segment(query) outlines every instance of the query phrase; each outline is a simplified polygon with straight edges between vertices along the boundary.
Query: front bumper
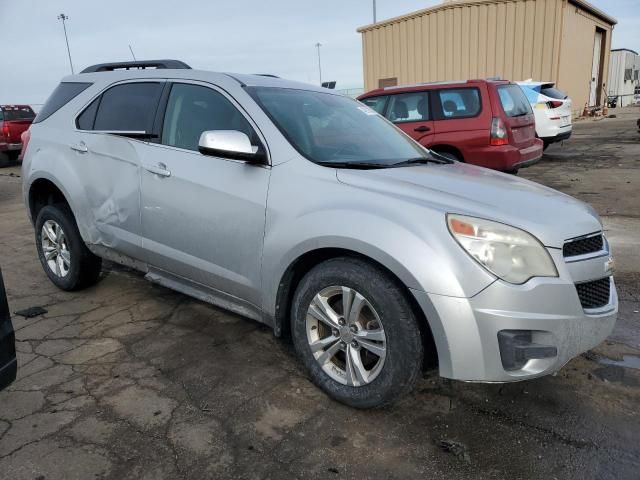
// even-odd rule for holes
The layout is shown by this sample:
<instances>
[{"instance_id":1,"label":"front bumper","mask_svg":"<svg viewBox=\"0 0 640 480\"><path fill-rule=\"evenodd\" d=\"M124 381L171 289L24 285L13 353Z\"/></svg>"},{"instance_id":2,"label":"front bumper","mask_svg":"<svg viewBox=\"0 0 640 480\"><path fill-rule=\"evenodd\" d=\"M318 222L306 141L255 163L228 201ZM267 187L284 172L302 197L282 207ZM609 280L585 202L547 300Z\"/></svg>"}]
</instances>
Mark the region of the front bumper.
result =
<instances>
[{"instance_id":1,"label":"front bumper","mask_svg":"<svg viewBox=\"0 0 640 480\"><path fill-rule=\"evenodd\" d=\"M612 277L609 303L600 309L584 311L580 302L570 270L589 268L584 265L559 268L560 278L534 278L522 285L514 285L498 280L472 298L458 298L413 291L416 299L423 309L432 329L438 351L440 375L447 378L466 381L497 382L510 382L543 376L557 371L569 360L601 343L613 330L618 312L618 298ZM543 358L530 359L520 368L512 370L505 369L501 355L498 333L505 330L530 331L533 344L556 348L557 354ZM602 260L593 259L594 265ZM557 253L554 260L558 263Z\"/></svg>"}]
</instances>

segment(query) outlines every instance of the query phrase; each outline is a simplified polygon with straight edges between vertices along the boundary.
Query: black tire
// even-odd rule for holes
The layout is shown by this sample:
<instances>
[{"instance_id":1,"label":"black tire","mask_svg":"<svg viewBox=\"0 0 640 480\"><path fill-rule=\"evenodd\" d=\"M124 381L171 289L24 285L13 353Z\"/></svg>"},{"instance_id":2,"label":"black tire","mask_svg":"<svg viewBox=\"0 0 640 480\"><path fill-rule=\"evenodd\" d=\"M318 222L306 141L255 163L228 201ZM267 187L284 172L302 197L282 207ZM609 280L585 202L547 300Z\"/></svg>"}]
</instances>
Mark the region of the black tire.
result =
<instances>
[{"instance_id":1,"label":"black tire","mask_svg":"<svg viewBox=\"0 0 640 480\"><path fill-rule=\"evenodd\" d=\"M355 408L374 408L388 405L412 390L422 371L423 359L423 346L419 325L404 291L394 278L382 269L358 258L342 257L324 261L308 272L297 287L293 300L291 319L292 336L296 351L308 371L313 382L335 400ZM360 386L351 386L338 382L327 374L313 355L307 336L306 318L308 309L315 295L330 286L345 286L358 292L367 299L378 315L386 336L386 357L378 374L371 382Z\"/></svg>"},{"instance_id":2,"label":"black tire","mask_svg":"<svg viewBox=\"0 0 640 480\"><path fill-rule=\"evenodd\" d=\"M43 268L48 277L58 288L68 291L80 290L95 284L98 280L101 270L102 260L89 251L79 233L75 219L70 209L64 204L56 204L43 207L38 214L35 225L35 236L38 255ZM70 264L68 268L68 273L64 276L57 275L48 264L43 249L42 233L43 225L49 220L55 221L62 229L66 240L65 244L70 254Z\"/></svg>"}]
</instances>

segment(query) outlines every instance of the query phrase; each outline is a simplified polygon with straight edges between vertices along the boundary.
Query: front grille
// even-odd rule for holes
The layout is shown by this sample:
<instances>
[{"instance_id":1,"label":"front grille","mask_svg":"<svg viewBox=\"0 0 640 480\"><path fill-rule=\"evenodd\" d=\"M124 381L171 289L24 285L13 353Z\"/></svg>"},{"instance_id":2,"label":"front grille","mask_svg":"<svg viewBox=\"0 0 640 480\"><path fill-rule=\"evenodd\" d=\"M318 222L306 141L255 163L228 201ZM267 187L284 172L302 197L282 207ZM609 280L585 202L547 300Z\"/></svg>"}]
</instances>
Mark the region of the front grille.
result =
<instances>
[{"instance_id":1,"label":"front grille","mask_svg":"<svg viewBox=\"0 0 640 480\"><path fill-rule=\"evenodd\" d=\"M584 309L592 309L602 307L608 304L610 296L610 278L606 277L601 279L589 282L579 283L575 285L581 304Z\"/></svg>"},{"instance_id":2,"label":"front grille","mask_svg":"<svg viewBox=\"0 0 640 480\"><path fill-rule=\"evenodd\" d=\"M603 249L604 243L602 234L591 236L578 239L566 242L563 247L563 257L570 257L597 252Z\"/></svg>"}]
</instances>

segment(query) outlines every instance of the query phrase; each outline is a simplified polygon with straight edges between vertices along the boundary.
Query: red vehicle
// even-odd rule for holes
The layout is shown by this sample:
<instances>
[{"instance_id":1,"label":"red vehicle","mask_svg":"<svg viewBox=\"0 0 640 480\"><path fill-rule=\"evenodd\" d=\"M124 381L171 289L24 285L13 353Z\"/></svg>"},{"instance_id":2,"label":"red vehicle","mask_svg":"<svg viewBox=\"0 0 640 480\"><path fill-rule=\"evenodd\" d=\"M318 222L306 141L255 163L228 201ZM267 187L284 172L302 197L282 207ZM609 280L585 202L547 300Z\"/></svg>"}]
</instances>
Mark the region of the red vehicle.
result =
<instances>
[{"instance_id":1,"label":"red vehicle","mask_svg":"<svg viewBox=\"0 0 640 480\"><path fill-rule=\"evenodd\" d=\"M12 161L17 159L22 148L22 141L21 136L31 125L35 117L35 113L29 105L0 105L0 154L5 153Z\"/></svg>"},{"instance_id":2,"label":"red vehicle","mask_svg":"<svg viewBox=\"0 0 640 480\"><path fill-rule=\"evenodd\" d=\"M534 115L528 100L518 85L505 80L471 80L463 82L441 82L376 89L360 96L359 100L387 118L421 144L447 157L493 169L515 173L520 168L528 166L538 161L542 156L543 142L536 137Z\"/></svg>"}]
</instances>

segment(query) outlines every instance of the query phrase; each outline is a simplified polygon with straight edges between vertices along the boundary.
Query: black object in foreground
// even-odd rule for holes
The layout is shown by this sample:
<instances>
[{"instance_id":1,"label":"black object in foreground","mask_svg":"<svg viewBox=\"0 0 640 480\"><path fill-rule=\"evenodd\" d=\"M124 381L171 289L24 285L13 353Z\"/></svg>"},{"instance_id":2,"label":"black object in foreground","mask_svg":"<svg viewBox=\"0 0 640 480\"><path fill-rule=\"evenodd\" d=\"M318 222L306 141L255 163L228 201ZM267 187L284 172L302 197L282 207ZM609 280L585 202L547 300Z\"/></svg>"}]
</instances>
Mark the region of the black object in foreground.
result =
<instances>
[{"instance_id":1,"label":"black object in foreground","mask_svg":"<svg viewBox=\"0 0 640 480\"><path fill-rule=\"evenodd\" d=\"M15 336L10 316L1 270L0 271L0 390L5 388L15 380L17 371L17 365L15 345Z\"/></svg>"}]
</instances>

